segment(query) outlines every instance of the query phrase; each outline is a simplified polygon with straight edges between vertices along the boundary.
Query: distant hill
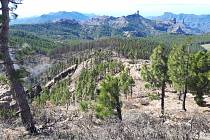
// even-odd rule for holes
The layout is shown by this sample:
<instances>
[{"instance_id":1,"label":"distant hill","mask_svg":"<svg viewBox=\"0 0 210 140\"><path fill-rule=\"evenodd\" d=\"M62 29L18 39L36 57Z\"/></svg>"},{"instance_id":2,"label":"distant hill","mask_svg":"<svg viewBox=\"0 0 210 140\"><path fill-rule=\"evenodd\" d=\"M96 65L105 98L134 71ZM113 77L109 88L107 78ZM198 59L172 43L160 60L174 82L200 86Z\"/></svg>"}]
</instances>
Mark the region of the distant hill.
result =
<instances>
[{"instance_id":1,"label":"distant hill","mask_svg":"<svg viewBox=\"0 0 210 140\"><path fill-rule=\"evenodd\" d=\"M203 15L187 14L174 14L169 12L165 12L163 15L155 17L149 17L150 19L155 20L162 21L173 20L175 18L177 22L182 23L191 28L195 28L198 29L203 32L206 33L210 32L210 15Z\"/></svg>"},{"instance_id":2,"label":"distant hill","mask_svg":"<svg viewBox=\"0 0 210 140\"><path fill-rule=\"evenodd\" d=\"M151 35L156 35L164 33L181 34L198 34L202 32L199 29L193 28L181 23L170 21L157 21L148 19L136 13L131 15L119 17L105 16L98 16L91 18L83 18L84 20L79 21L75 19L57 18L59 19L53 18L53 20L47 20L50 22L35 24L23 24L10 26L12 30L21 31L25 31L36 34L40 36L55 39L94 39L108 37L141 37Z\"/></svg>"},{"instance_id":3,"label":"distant hill","mask_svg":"<svg viewBox=\"0 0 210 140\"><path fill-rule=\"evenodd\" d=\"M133 14L131 15L119 17L105 16L103 16L92 18L84 22L83 25L89 26L102 27L106 27L112 29L112 31L118 32L122 35L127 37L134 36L138 37L153 34L160 32L154 29L156 22L145 18L138 14ZM110 33L113 34L115 33Z\"/></svg>"},{"instance_id":4,"label":"distant hill","mask_svg":"<svg viewBox=\"0 0 210 140\"><path fill-rule=\"evenodd\" d=\"M51 13L42 15L37 17L21 18L19 18L15 20L12 21L11 24L40 24L52 22L60 19L65 19L74 20L72 19L79 21L83 21L89 19L93 17L95 17L95 15L93 14L84 14L77 12L71 12L61 11L59 12Z\"/></svg>"},{"instance_id":5,"label":"distant hill","mask_svg":"<svg viewBox=\"0 0 210 140\"><path fill-rule=\"evenodd\" d=\"M152 20L145 18L142 16L136 13L131 15L119 17L105 16L103 16L92 18L82 23L85 25L91 26L104 27L111 28L118 32L120 32L122 36L129 37L133 37L131 36L138 37L157 34L164 33L183 34L198 34L202 33L199 29L195 28L192 28L184 24L178 22L168 21L160 21Z\"/></svg>"}]
</instances>

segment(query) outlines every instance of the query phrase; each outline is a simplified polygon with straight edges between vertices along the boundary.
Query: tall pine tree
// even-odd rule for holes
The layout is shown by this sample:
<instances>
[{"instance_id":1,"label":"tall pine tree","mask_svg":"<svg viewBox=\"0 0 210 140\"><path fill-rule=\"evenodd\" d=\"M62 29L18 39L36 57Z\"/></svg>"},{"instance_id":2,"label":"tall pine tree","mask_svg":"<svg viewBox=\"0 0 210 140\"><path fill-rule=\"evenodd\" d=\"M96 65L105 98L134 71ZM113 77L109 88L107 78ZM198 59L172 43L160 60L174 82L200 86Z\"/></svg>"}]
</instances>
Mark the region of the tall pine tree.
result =
<instances>
[{"instance_id":1,"label":"tall pine tree","mask_svg":"<svg viewBox=\"0 0 210 140\"><path fill-rule=\"evenodd\" d=\"M19 74L17 70L15 70L9 51L9 43L8 45L9 37L9 29L10 13L12 9L9 5L11 4L15 7L22 1L20 0L0 0L1 4L1 24L0 43L1 55L4 62L5 67L8 78L10 81L11 86L11 90L15 92L14 96L19 106L19 111L21 115L22 122L26 129L32 133L36 133L36 128L34 124L33 118L26 98L26 94L19 78L18 77Z\"/></svg>"},{"instance_id":2,"label":"tall pine tree","mask_svg":"<svg viewBox=\"0 0 210 140\"><path fill-rule=\"evenodd\" d=\"M187 85L189 77L188 71L189 67L189 55L186 50L187 47L184 45L180 45L182 46L174 46L171 51L168 58L168 72L169 78L172 82L173 85L176 90L183 92L184 95L183 100L182 108L185 112L186 111L186 107L185 105L187 90Z\"/></svg>"},{"instance_id":3,"label":"tall pine tree","mask_svg":"<svg viewBox=\"0 0 210 140\"><path fill-rule=\"evenodd\" d=\"M167 70L168 72L167 65L167 58L164 53L164 48L160 45L154 49L152 55L150 56L151 64L149 67L145 66L143 68L141 71L141 75L144 80L148 82L153 86L151 87L161 88L161 114L164 115L164 104L165 92L166 84L168 80Z\"/></svg>"},{"instance_id":4,"label":"tall pine tree","mask_svg":"<svg viewBox=\"0 0 210 140\"><path fill-rule=\"evenodd\" d=\"M196 97L195 98L196 103L201 106L202 106L204 102L203 99L204 92L208 92L209 88L210 90L209 84L210 80L208 78L208 73L210 70L209 68L210 64L210 54L205 51L201 51L196 53L191 56L191 63L189 72L190 76L189 83L188 81L189 89L191 92L195 92Z\"/></svg>"}]
</instances>

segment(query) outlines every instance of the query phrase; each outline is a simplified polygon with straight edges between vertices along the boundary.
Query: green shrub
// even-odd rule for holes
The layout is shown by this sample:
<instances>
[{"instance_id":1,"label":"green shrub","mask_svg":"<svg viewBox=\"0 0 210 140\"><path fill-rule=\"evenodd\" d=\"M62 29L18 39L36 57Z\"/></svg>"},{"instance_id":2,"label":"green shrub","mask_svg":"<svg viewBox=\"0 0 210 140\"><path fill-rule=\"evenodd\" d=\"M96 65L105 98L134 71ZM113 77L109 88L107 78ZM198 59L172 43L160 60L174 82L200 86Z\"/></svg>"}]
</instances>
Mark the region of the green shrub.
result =
<instances>
[{"instance_id":1,"label":"green shrub","mask_svg":"<svg viewBox=\"0 0 210 140\"><path fill-rule=\"evenodd\" d=\"M111 107L104 106L103 104L97 104L95 108L96 116L97 117L101 119L103 119L107 117L112 115L113 113L112 109L113 110Z\"/></svg>"},{"instance_id":2,"label":"green shrub","mask_svg":"<svg viewBox=\"0 0 210 140\"><path fill-rule=\"evenodd\" d=\"M151 101L156 100L160 100L160 96L158 94L154 93L149 93L146 95Z\"/></svg>"},{"instance_id":3,"label":"green shrub","mask_svg":"<svg viewBox=\"0 0 210 140\"><path fill-rule=\"evenodd\" d=\"M147 89L150 89L151 88L151 84L149 83L145 83L144 87Z\"/></svg>"},{"instance_id":4,"label":"green shrub","mask_svg":"<svg viewBox=\"0 0 210 140\"><path fill-rule=\"evenodd\" d=\"M0 118L5 119L14 118L16 115L16 111L12 109L0 109Z\"/></svg>"},{"instance_id":5,"label":"green shrub","mask_svg":"<svg viewBox=\"0 0 210 140\"><path fill-rule=\"evenodd\" d=\"M50 98L50 95L49 90L45 90L43 91L42 91L40 96L35 98L34 100L38 105L42 106L46 104L46 100L47 102Z\"/></svg>"},{"instance_id":6,"label":"green shrub","mask_svg":"<svg viewBox=\"0 0 210 140\"><path fill-rule=\"evenodd\" d=\"M204 99L202 95L198 96L200 95L196 95L194 98L194 100L195 100L197 105L202 106L204 105Z\"/></svg>"},{"instance_id":7,"label":"green shrub","mask_svg":"<svg viewBox=\"0 0 210 140\"><path fill-rule=\"evenodd\" d=\"M61 81L57 83L55 87L52 88L50 95L50 100L53 104L58 105L63 105L67 103L69 99L70 94L69 93L68 87L67 83L68 84L67 80L63 81Z\"/></svg>"},{"instance_id":8,"label":"green shrub","mask_svg":"<svg viewBox=\"0 0 210 140\"><path fill-rule=\"evenodd\" d=\"M96 107L95 105L96 116L100 118L104 118L113 115L111 114L116 114L119 118L121 121L122 119L121 109L122 105L120 99L120 88L119 79L115 77L109 76L109 75L101 82L100 87L100 92L98 96L97 95Z\"/></svg>"},{"instance_id":9,"label":"green shrub","mask_svg":"<svg viewBox=\"0 0 210 140\"><path fill-rule=\"evenodd\" d=\"M4 74L0 74L0 83L4 85L5 85L9 84L9 80L7 78Z\"/></svg>"},{"instance_id":10,"label":"green shrub","mask_svg":"<svg viewBox=\"0 0 210 140\"><path fill-rule=\"evenodd\" d=\"M68 80L64 80L66 81L61 81L56 84L51 90L51 92L48 90L44 90L39 97L36 97L35 100L36 101L38 105L42 106L46 104L47 101L49 101L56 105L65 105L69 100L69 96L70 96L67 83Z\"/></svg>"},{"instance_id":11,"label":"green shrub","mask_svg":"<svg viewBox=\"0 0 210 140\"><path fill-rule=\"evenodd\" d=\"M83 111L87 111L89 106L89 103L86 101L81 101L80 104L80 109Z\"/></svg>"}]
</instances>

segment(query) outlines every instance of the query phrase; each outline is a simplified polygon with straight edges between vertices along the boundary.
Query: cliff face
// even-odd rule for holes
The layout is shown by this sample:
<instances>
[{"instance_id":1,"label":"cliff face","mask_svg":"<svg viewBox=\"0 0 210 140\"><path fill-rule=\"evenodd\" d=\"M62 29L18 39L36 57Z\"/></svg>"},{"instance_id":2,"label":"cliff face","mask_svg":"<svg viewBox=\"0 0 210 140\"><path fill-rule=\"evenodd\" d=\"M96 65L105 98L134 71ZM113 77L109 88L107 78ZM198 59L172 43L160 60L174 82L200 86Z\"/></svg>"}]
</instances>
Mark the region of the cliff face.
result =
<instances>
[{"instance_id":1,"label":"cliff face","mask_svg":"<svg viewBox=\"0 0 210 140\"><path fill-rule=\"evenodd\" d=\"M206 33L210 32L210 15L202 15L186 14L175 14L167 12L165 12L162 16L152 17L149 18L151 19L161 21L171 20L175 18L177 22L182 23L191 28L199 29L201 31L205 33Z\"/></svg>"}]
</instances>

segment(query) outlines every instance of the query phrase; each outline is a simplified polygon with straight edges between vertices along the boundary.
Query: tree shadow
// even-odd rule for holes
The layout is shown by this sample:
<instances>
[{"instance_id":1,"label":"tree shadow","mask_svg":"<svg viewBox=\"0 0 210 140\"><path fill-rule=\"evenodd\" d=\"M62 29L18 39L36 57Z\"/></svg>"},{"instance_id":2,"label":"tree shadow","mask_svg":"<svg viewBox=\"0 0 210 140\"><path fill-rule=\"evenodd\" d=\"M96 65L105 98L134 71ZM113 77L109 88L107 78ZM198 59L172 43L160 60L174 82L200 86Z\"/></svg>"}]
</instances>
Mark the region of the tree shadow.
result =
<instances>
[{"instance_id":1,"label":"tree shadow","mask_svg":"<svg viewBox=\"0 0 210 140\"><path fill-rule=\"evenodd\" d=\"M210 108L210 104L205 104L205 108L206 107Z\"/></svg>"},{"instance_id":2,"label":"tree shadow","mask_svg":"<svg viewBox=\"0 0 210 140\"><path fill-rule=\"evenodd\" d=\"M203 101L202 105L199 106L202 107L206 107L210 108L210 103L208 103L205 101ZM210 111L210 110L209 109L209 111Z\"/></svg>"}]
</instances>

